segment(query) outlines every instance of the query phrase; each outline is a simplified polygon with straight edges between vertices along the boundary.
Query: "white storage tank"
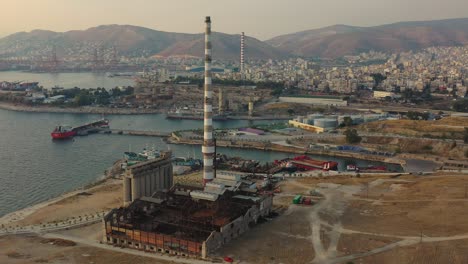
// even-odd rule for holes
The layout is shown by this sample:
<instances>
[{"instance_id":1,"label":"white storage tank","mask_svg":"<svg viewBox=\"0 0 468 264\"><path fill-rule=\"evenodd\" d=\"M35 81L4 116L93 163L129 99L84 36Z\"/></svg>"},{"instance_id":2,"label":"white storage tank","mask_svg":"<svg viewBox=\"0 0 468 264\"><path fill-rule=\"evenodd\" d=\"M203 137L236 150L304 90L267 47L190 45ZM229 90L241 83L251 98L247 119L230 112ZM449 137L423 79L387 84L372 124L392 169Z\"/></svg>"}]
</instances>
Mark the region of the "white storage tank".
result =
<instances>
[{"instance_id":1,"label":"white storage tank","mask_svg":"<svg viewBox=\"0 0 468 264\"><path fill-rule=\"evenodd\" d=\"M309 113L308 118L313 119L321 119L325 118L325 116L321 114L310 114Z\"/></svg>"},{"instance_id":2,"label":"white storage tank","mask_svg":"<svg viewBox=\"0 0 468 264\"><path fill-rule=\"evenodd\" d=\"M304 118L302 123L312 125L315 123L313 122L314 120L310 118Z\"/></svg>"}]
</instances>

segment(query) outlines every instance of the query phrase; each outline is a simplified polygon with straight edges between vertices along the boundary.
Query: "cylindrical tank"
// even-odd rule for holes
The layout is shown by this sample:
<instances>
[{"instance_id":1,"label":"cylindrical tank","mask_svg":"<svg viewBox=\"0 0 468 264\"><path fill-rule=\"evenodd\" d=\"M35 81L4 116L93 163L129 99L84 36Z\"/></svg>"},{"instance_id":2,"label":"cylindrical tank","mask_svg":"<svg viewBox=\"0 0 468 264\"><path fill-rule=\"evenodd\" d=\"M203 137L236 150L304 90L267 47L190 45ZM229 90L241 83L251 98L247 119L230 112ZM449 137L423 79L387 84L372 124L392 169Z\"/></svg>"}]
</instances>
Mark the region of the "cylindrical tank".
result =
<instances>
[{"instance_id":1,"label":"cylindrical tank","mask_svg":"<svg viewBox=\"0 0 468 264\"><path fill-rule=\"evenodd\" d=\"M364 118L364 122L370 122L379 120L382 117L379 115L365 115L363 116Z\"/></svg>"},{"instance_id":2,"label":"cylindrical tank","mask_svg":"<svg viewBox=\"0 0 468 264\"><path fill-rule=\"evenodd\" d=\"M324 118L322 119L318 119L314 120L314 125L318 127L320 127L326 129L332 129L337 127L338 125L338 121L335 119L330 119Z\"/></svg>"},{"instance_id":3,"label":"cylindrical tank","mask_svg":"<svg viewBox=\"0 0 468 264\"><path fill-rule=\"evenodd\" d=\"M254 107L254 103L253 102L249 102L248 105L248 112L249 116L253 116Z\"/></svg>"},{"instance_id":4,"label":"cylindrical tank","mask_svg":"<svg viewBox=\"0 0 468 264\"><path fill-rule=\"evenodd\" d=\"M320 114L310 114L309 113L308 118L313 119L320 119L324 118L324 115Z\"/></svg>"}]
</instances>

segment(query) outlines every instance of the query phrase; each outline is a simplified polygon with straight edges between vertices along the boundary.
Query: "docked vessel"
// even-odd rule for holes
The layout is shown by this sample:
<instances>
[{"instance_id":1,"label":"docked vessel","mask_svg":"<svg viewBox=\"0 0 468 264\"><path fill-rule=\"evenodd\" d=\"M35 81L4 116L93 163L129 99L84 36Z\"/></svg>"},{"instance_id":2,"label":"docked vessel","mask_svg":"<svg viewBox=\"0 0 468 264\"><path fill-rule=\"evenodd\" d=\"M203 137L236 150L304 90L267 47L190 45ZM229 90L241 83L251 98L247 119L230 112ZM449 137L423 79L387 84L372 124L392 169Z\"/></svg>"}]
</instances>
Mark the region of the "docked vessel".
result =
<instances>
[{"instance_id":1,"label":"docked vessel","mask_svg":"<svg viewBox=\"0 0 468 264\"><path fill-rule=\"evenodd\" d=\"M290 171L299 170L304 171L319 170L328 171L333 170L337 170L338 166L338 163L334 161L327 161L315 160L307 156L303 155L304 156L298 156L292 159L286 160L276 161L274 162L285 170Z\"/></svg>"},{"instance_id":2,"label":"docked vessel","mask_svg":"<svg viewBox=\"0 0 468 264\"><path fill-rule=\"evenodd\" d=\"M124 163L122 163L121 167L124 168L137 164L137 163L146 161L158 158L161 156L161 152L157 150L153 147L152 149L144 148L140 153L130 152L132 151L124 152L124 159L125 159Z\"/></svg>"},{"instance_id":3,"label":"docked vessel","mask_svg":"<svg viewBox=\"0 0 468 264\"><path fill-rule=\"evenodd\" d=\"M355 165L347 165L347 171L364 172L385 172L387 171L387 167L383 166L374 166L370 165L367 167L359 167Z\"/></svg>"},{"instance_id":4,"label":"docked vessel","mask_svg":"<svg viewBox=\"0 0 468 264\"><path fill-rule=\"evenodd\" d=\"M70 138L76 135L76 130L75 132L71 126L60 125L62 126L57 126L51 133L52 138L55 139L65 139Z\"/></svg>"},{"instance_id":5,"label":"docked vessel","mask_svg":"<svg viewBox=\"0 0 468 264\"><path fill-rule=\"evenodd\" d=\"M109 121L106 119L101 119L96 121L75 127L73 127L66 125L60 125L55 128L51 133L52 139L61 139L70 138L76 136L83 136L87 135L91 133L104 132L109 132Z\"/></svg>"},{"instance_id":6,"label":"docked vessel","mask_svg":"<svg viewBox=\"0 0 468 264\"><path fill-rule=\"evenodd\" d=\"M186 109L182 110L178 109L174 111L170 111L166 113L166 118L169 119L179 119L198 120L203 120L203 112L199 112ZM225 121L229 119L228 116L222 115L213 115L212 118L217 121Z\"/></svg>"}]
</instances>

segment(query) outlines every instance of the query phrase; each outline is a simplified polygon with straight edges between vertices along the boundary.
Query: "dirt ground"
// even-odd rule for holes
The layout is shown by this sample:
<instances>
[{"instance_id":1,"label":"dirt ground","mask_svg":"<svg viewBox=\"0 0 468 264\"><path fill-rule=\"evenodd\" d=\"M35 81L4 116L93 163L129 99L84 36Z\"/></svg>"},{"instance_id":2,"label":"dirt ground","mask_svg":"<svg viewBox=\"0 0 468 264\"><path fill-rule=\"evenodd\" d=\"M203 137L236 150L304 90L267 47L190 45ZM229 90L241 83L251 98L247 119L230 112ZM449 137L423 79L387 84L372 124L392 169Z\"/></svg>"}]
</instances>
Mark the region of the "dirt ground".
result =
<instances>
[{"instance_id":1,"label":"dirt ground","mask_svg":"<svg viewBox=\"0 0 468 264\"><path fill-rule=\"evenodd\" d=\"M287 211L274 220L256 227L247 234L226 246L219 252L220 256L229 255L241 263L422 263L468 263L468 252L466 242L468 238L468 210L467 188L468 175L449 175L440 173L433 176L421 176L405 175L395 178L387 177L357 177L343 176L324 178L307 178L284 181L281 185L282 193L275 197L275 205L290 206ZM291 205L292 198L297 194L308 195L311 190L322 193L325 197L313 206Z\"/></svg>"},{"instance_id":2,"label":"dirt ground","mask_svg":"<svg viewBox=\"0 0 468 264\"><path fill-rule=\"evenodd\" d=\"M468 240L458 240L460 241L455 241L431 243L419 243L411 246L399 248L369 256L356 259L352 263L368 263L391 264L399 263L424 264L463 264L468 263Z\"/></svg>"},{"instance_id":3,"label":"dirt ground","mask_svg":"<svg viewBox=\"0 0 468 264\"><path fill-rule=\"evenodd\" d=\"M468 175L437 173L430 176L402 175L398 177L382 176L367 176L355 177L344 175L325 177L288 179L280 184L281 192L274 197L274 207L280 214L254 227L240 237L232 241L216 252L217 257L231 256L237 263L367 263L468 263L468 194ZM42 242L40 237L10 237L0 237L0 263L159 263L152 259L140 258L122 253L116 253L79 244L60 246ZM28 223L53 219L120 206L122 193L120 183L96 188L87 195L77 195L42 208L22 221ZM96 242L101 239L102 225L98 223L90 226L59 232L63 236ZM292 205L292 198L298 194L310 196L311 191L318 194L314 199L314 206ZM174 182L187 183L199 181L200 172L185 176L177 176Z\"/></svg>"},{"instance_id":4,"label":"dirt ground","mask_svg":"<svg viewBox=\"0 0 468 264\"><path fill-rule=\"evenodd\" d=\"M36 236L9 236L5 237L0 237L0 263L5 264L29 264L46 263L69 264L105 264L109 263L118 264L131 264L135 263L148 264L165 264L170 263L149 258L137 256L130 256L126 254L81 245L65 240L60 240L46 239Z\"/></svg>"},{"instance_id":5,"label":"dirt ground","mask_svg":"<svg viewBox=\"0 0 468 264\"><path fill-rule=\"evenodd\" d=\"M15 224L22 225L38 224L43 223L64 220L72 216L83 216L87 214L92 214L108 210L122 205L122 186L121 181L111 180L115 181L104 185L98 186L90 190L84 191L76 195L64 199L40 209Z\"/></svg>"},{"instance_id":6,"label":"dirt ground","mask_svg":"<svg viewBox=\"0 0 468 264\"><path fill-rule=\"evenodd\" d=\"M272 263L288 263L295 264L310 263L314 257L314 252L312 244L307 238L311 233L310 227L307 216L308 212L307 208L295 208L298 210L288 210L281 216L276 218L269 222L258 225L239 238L231 242L220 250L216 255L223 256L231 256L234 260L244 263L257 263L261 264Z\"/></svg>"}]
</instances>

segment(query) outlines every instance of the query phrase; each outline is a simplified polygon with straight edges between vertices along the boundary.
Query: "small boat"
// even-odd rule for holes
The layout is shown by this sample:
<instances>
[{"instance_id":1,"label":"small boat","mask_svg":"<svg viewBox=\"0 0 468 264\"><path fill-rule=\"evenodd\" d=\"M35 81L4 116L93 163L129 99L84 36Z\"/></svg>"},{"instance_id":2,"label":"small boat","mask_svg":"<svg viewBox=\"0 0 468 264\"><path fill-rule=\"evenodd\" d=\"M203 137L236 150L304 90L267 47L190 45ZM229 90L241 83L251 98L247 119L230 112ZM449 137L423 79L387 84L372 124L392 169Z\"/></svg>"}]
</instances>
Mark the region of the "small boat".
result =
<instances>
[{"instance_id":1,"label":"small boat","mask_svg":"<svg viewBox=\"0 0 468 264\"><path fill-rule=\"evenodd\" d=\"M140 162L142 162L158 158L161 156L161 152L157 150L153 147L153 149L144 148L142 152L138 153L133 152L129 151L128 152L124 152L124 157L125 161L121 164L122 169L125 169L126 167L134 165Z\"/></svg>"},{"instance_id":2,"label":"small boat","mask_svg":"<svg viewBox=\"0 0 468 264\"><path fill-rule=\"evenodd\" d=\"M159 158L161 156L160 151L157 151L153 146L153 149L149 150L151 149L144 148L142 152L138 153L139 156L146 158L146 160L150 160L152 159Z\"/></svg>"},{"instance_id":3,"label":"small boat","mask_svg":"<svg viewBox=\"0 0 468 264\"><path fill-rule=\"evenodd\" d=\"M202 160L198 159L181 157L178 157L173 159L173 164L179 166L187 166L193 168L197 168L202 167L203 163Z\"/></svg>"},{"instance_id":4,"label":"small boat","mask_svg":"<svg viewBox=\"0 0 468 264\"><path fill-rule=\"evenodd\" d=\"M385 172L387 171L387 167L383 166L374 166L370 165L366 167L360 167L350 164L352 165L347 165L346 169L348 170L346 171L353 171L360 172L358 171L365 172Z\"/></svg>"},{"instance_id":5,"label":"small boat","mask_svg":"<svg viewBox=\"0 0 468 264\"><path fill-rule=\"evenodd\" d=\"M51 137L54 139L65 139L70 138L76 135L76 130L75 132L71 126L62 125L58 125L51 133Z\"/></svg>"},{"instance_id":6,"label":"small boat","mask_svg":"<svg viewBox=\"0 0 468 264\"><path fill-rule=\"evenodd\" d=\"M147 159L147 157L141 156L137 153L133 152L124 152L124 158L129 161L146 161Z\"/></svg>"},{"instance_id":7,"label":"small boat","mask_svg":"<svg viewBox=\"0 0 468 264\"><path fill-rule=\"evenodd\" d=\"M293 172L297 171L297 167L288 159L285 159L281 160L275 160L274 163L275 165L279 166L281 171Z\"/></svg>"}]
</instances>

